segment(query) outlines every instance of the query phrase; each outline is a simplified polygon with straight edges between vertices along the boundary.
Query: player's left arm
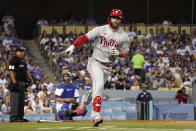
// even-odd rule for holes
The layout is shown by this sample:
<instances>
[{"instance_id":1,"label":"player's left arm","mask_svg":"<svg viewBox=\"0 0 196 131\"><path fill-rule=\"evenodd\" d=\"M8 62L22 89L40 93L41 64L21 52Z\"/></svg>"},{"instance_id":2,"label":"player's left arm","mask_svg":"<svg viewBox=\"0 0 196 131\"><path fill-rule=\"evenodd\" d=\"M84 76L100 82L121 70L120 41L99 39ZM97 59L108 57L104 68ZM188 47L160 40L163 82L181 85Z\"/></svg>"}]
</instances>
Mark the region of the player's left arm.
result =
<instances>
[{"instance_id":1,"label":"player's left arm","mask_svg":"<svg viewBox=\"0 0 196 131\"><path fill-rule=\"evenodd\" d=\"M129 51L129 39L127 35L126 35L122 44L121 51L119 51L119 55L117 56L121 57L124 57L128 55Z\"/></svg>"},{"instance_id":2,"label":"player's left arm","mask_svg":"<svg viewBox=\"0 0 196 131\"><path fill-rule=\"evenodd\" d=\"M128 46L129 44L129 40L127 35L125 35L122 42L120 49L117 49L117 48L113 46L109 48L109 52L112 56L113 55L120 57L126 57L124 56L128 55L129 51L129 46Z\"/></svg>"}]
</instances>

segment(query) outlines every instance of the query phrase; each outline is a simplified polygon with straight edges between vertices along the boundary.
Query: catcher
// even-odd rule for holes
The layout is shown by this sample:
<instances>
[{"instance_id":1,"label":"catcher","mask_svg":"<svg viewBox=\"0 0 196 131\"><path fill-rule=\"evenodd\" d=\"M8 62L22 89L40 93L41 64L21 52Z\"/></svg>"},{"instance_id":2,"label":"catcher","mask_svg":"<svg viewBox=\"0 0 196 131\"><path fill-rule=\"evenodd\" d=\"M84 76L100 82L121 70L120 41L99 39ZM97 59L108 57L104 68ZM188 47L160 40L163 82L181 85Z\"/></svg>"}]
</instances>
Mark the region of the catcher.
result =
<instances>
[{"instance_id":1,"label":"catcher","mask_svg":"<svg viewBox=\"0 0 196 131\"><path fill-rule=\"evenodd\" d=\"M58 120L73 120L74 115L75 116L78 116L76 112L76 110L79 105L79 96L78 87L74 84L72 82L72 74L69 72L65 72L67 73L62 74L62 78L63 82L57 85L55 93L56 103L56 108L57 112ZM79 114L83 116L87 113L87 109L85 109L85 111L81 114Z\"/></svg>"}]
</instances>

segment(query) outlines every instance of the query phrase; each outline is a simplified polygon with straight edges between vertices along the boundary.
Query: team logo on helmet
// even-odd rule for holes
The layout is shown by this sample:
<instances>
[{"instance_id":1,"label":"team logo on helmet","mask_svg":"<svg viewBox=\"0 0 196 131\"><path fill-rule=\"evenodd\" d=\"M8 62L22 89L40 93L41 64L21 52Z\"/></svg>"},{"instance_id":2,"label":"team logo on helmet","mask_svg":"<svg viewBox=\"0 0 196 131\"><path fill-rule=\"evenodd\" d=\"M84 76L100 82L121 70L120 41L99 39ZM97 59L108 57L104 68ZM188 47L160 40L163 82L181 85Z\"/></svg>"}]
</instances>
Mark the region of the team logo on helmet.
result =
<instances>
[{"instance_id":1,"label":"team logo on helmet","mask_svg":"<svg viewBox=\"0 0 196 131\"><path fill-rule=\"evenodd\" d=\"M111 22L110 17L115 16L115 17L119 17L121 20L123 17L123 15L121 10L117 9L113 9L110 13L108 19L108 23L111 24Z\"/></svg>"}]
</instances>

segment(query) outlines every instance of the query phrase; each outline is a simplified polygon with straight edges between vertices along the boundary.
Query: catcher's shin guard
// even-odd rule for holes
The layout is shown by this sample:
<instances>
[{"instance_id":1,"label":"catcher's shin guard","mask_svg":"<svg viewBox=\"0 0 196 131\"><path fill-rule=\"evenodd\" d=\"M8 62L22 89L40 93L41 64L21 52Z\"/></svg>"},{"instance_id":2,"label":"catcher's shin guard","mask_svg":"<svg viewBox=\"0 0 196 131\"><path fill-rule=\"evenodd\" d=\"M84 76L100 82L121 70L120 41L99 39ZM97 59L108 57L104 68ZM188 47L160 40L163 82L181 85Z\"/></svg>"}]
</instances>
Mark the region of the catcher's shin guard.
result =
<instances>
[{"instance_id":1,"label":"catcher's shin guard","mask_svg":"<svg viewBox=\"0 0 196 131\"><path fill-rule=\"evenodd\" d=\"M96 112L100 112L101 106L102 101L100 96L96 96L93 100L93 111Z\"/></svg>"}]
</instances>

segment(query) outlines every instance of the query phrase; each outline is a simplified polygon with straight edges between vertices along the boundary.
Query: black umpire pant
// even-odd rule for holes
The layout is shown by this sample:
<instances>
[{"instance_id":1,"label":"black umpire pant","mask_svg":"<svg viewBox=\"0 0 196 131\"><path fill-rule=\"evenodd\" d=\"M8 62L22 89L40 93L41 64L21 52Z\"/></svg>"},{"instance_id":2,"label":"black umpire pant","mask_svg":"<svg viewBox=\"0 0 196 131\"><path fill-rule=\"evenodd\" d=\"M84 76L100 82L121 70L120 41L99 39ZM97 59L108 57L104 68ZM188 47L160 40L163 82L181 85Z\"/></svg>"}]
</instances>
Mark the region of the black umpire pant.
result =
<instances>
[{"instance_id":1,"label":"black umpire pant","mask_svg":"<svg viewBox=\"0 0 196 131\"><path fill-rule=\"evenodd\" d=\"M18 87L19 91L18 89L18 92L12 91L10 91L10 107L11 111L10 116L10 121L18 120L23 118L24 114L25 97L25 83L23 82L19 82Z\"/></svg>"}]
</instances>

